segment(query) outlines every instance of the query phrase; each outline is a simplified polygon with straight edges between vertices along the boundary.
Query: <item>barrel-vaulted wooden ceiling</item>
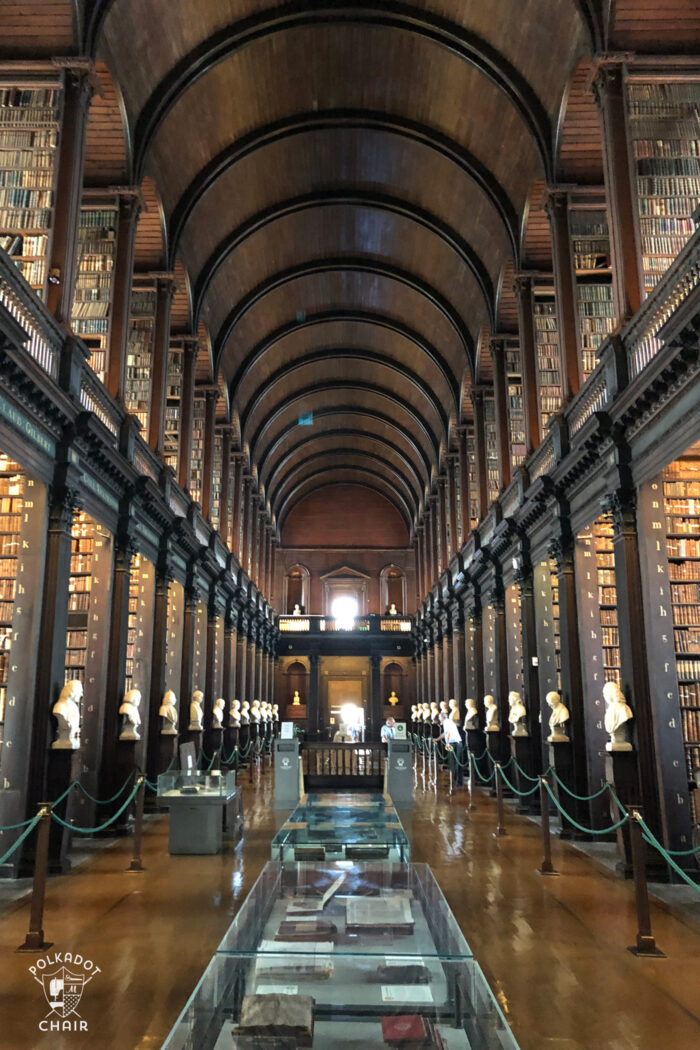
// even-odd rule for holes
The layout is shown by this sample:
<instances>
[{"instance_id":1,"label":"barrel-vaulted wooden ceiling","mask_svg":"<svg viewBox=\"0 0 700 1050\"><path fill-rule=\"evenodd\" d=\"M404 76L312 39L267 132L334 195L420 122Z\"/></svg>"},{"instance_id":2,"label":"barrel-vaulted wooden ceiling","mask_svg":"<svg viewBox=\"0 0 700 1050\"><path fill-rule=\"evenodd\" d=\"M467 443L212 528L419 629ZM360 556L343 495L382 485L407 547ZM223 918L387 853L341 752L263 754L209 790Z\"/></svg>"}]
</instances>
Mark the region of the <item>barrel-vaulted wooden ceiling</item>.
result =
<instances>
[{"instance_id":1,"label":"barrel-vaulted wooden ceiling","mask_svg":"<svg viewBox=\"0 0 700 1050\"><path fill-rule=\"evenodd\" d=\"M85 182L104 185L129 181L146 187L150 204L139 228L136 257L140 269L168 267L178 274L175 326L208 333L211 366L229 388L229 402L271 512L279 523L310 483L357 482L390 497L410 525L416 521L428 486L463 409L463 392L475 378L485 334L513 327L512 274L524 264L546 266L552 255L541 205L543 186L556 180L602 184L601 156L590 79L592 56L604 49L683 50L700 29L697 0L292 0L25 0L0 0L4 32L0 53L7 57L84 53L96 59L101 88L90 115Z\"/></svg>"}]
</instances>

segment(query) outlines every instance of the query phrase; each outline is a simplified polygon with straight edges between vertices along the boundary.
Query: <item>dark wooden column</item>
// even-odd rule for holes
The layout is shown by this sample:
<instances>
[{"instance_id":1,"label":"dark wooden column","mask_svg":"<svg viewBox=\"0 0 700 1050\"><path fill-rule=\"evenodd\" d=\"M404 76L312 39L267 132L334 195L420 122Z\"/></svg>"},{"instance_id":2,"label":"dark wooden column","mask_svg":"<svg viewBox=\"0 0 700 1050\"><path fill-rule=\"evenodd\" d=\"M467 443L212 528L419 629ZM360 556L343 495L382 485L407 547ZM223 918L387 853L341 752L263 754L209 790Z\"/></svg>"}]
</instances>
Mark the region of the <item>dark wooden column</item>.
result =
<instances>
[{"instance_id":1,"label":"dark wooden column","mask_svg":"<svg viewBox=\"0 0 700 1050\"><path fill-rule=\"evenodd\" d=\"M624 66L621 60L612 60L599 65L593 84L593 91L598 107L601 125L605 184L608 210L615 303L618 324L625 323L639 308L643 299L643 286L640 270L641 255L635 218L636 209L632 181L633 160L627 135L624 90Z\"/></svg>"},{"instance_id":2,"label":"dark wooden column","mask_svg":"<svg viewBox=\"0 0 700 1050\"><path fill-rule=\"evenodd\" d=\"M511 482L511 463L507 389L505 366L505 340L491 340L490 348L493 364L494 386L494 404L496 439L499 469L500 487L505 489Z\"/></svg>"},{"instance_id":3,"label":"dark wooden column","mask_svg":"<svg viewBox=\"0 0 700 1050\"><path fill-rule=\"evenodd\" d=\"M277 542L274 534L274 530L271 526L270 537L270 557L269 580L269 594L268 599L270 606L274 608L275 604L276 568Z\"/></svg>"},{"instance_id":4,"label":"dark wooden column","mask_svg":"<svg viewBox=\"0 0 700 1050\"><path fill-rule=\"evenodd\" d=\"M381 656L377 653L371 653L369 658L370 664L370 702L369 706L370 722L365 738L373 741L379 741L382 723L383 703L381 693Z\"/></svg>"},{"instance_id":5,"label":"dark wooden column","mask_svg":"<svg viewBox=\"0 0 700 1050\"><path fill-rule=\"evenodd\" d=\"M107 387L113 397L123 404L125 391L127 351L130 317L130 307L133 271L134 244L137 225L142 206L142 202L138 189L121 192L119 200L119 210L112 285L110 340L107 373Z\"/></svg>"},{"instance_id":6,"label":"dark wooden column","mask_svg":"<svg viewBox=\"0 0 700 1050\"><path fill-rule=\"evenodd\" d=\"M253 484L253 479L251 475L246 474L243 479L241 498L242 528L241 539L240 564L244 572L249 575L250 522L251 489Z\"/></svg>"},{"instance_id":7,"label":"dark wooden column","mask_svg":"<svg viewBox=\"0 0 700 1050\"><path fill-rule=\"evenodd\" d=\"M159 738L161 729L159 711L165 691L168 621L168 601L169 587L172 577L170 566L167 539L161 546L155 577L153 637L152 646L150 691L148 706L147 776L154 783L157 774L161 772Z\"/></svg>"},{"instance_id":8,"label":"dark wooden column","mask_svg":"<svg viewBox=\"0 0 700 1050\"><path fill-rule=\"evenodd\" d=\"M435 563L435 510L433 501L434 497L430 494L426 501L426 508L424 516L426 523L426 547L427 583L426 594L429 592L436 578Z\"/></svg>"},{"instance_id":9,"label":"dark wooden column","mask_svg":"<svg viewBox=\"0 0 700 1050\"><path fill-rule=\"evenodd\" d=\"M309 655L309 663L310 667L309 678L309 692L307 710L307 723L309 733L312 739L320 732L319 682L319 675L320 657L319 653L312 651Z\"/></svg>"},{"instance_id":10,"label":"dark wooden column","mask_svg":"<svg viewBox=\"0 0 700 1050\"><path fill-rule=\"evenodd\" d=\"M454 678L453 655L453 634L451 618L448 611L443 618L442 633L443 631L442 646L443 678L442 699L446 701L454 697Z\"/></svg>"},{"instance_id":11,"label":"dark wooden column","mask_svg":"<svg viewBox=\"0 0 700 1050\"><path fill-rule=\"evenodd\" d=\"M634 714L633 728L636 736L638 765L644 818L656 836L663 840L664 834L658 770L663 758L657 751L655 735L655 707L649 680L648 657L651 647L647 645L644 615L644 594L641 575L637 517L636 491L630 481L608 496L604 502L604 508L611 516L613 524L613 544L622 688Z\"/></svg>"},{"instance_id":12,"label":"dark wooden column","mask_svg":"<svg viewBox=\"0 0 700 1050\"><path fill-rule=\"evenodd\" d=\"M482 607L480 593L477 588L473 585L471 597L468 601L467 615L473 626L473 636L474 684L476 696L472 697L476 700L479 715L479 724L483 727L485 720L482 701L484 694L483 628Z\"/></svg>"},{"instance_id":13,"label":"dark wooden column","mask_svg":"<svg viewBox=\"0 0 700 1050\"><path fill-rule=\"evenodd\" d=\"M524 274L516 278L514 288L518 303L522 390L527 453L533 451L540 444L540 410L537 354L535 338L533 291L533 278Z\"/></svg>"},{"instance_id":14,"label":"dark wooden column","mask_svg":"<svg viewBox=\"0 0 700 1050\"><path fill-rule=\"evenodd\" d=\"M431 553L429 508L426 506L423 517L422 553L423 575L423 592L420 598L425 599L430 587L431 578Z\"/></svg>"},{"instance_id":15,"label":"dark wooden column","mask_svg":"<svg viewBox=\"0 0 700 1050\"><path fill-rule=\"evenodd\" d=\"M476 477L478 500L478 516L480 521L484 519L488 510L488 495L486 457L484 400L484 390L479 387L473 387L471 393L474 415L475 452L476 468Z\"/></svg>"},{"instance_id":16,"label":"dark wooden column","mask_svg":"<svg viewBox=\"0 0 700 1050\"><path fill-rule=\"evenodd\" d=\"M111 796L123 781L121 768L117 760L117 743L119 735L120 723L118 711L125 692L129 602L132 559L137 552L132 535L132 525L127 507L123 512L115 539L113 561L109 637L107 651L107 666L104 714L102 727L101 760L99 771L100 798Z\"/></svg>"},{"instance_id":17,"label":"dark wooden column","mask_svg":"<svg viewBox=\"0 0 700 1050\"><path fill-rule=\"evenodd\" d=\"M190 704L193 690L193 681L195 633L197 605L200 596L199 591L189 573L185 588L184 601L182 653L178 728L180 739L186 742L189 737L188 733Z\"/></svg>"},{"instance_id":18,"label":"dark wooden column","mask_svg":"<svg viewBox=\"0 0 700 1050\"><path fill-rule=\"evenodd\" d=\"M444 571L447 567L449 563L448 532L449 528L448 513L447 475L441 475L438 479L438 486L437 490L440 526L439 536L440 542L440 572Z\"/></svg>"},{"instance_id":19,"label":"dark wooden column","mask_svg":"<svg viewBox=\"0 0 700 1050\"><path fill-rule=\"evenodd\" d=\"M92 97L91 68L86 64L67 67L63 73L63 108L57 162L56 195L48 270L49 279L47 301L48 308L60 322L70 324L78 264L78 229L83 183L85 137L90 101Z\"/></svg>"},{"instance_id":20,"label":"dark wooden column","mask_svg":"<svg viewBox=\"0 0 700 1050\"><path fill-rule=\"evenodd\" d=\"M558 582L562 699L570 714L574 781L573 790L580 795L590 794L593 788L589 783L587 771L587 748L582 669L578 632L578 618L576 600L576 585L574 555L574 541L566 515L560 513L557 531L559 535L549 543L549 557L555 562ZM586 803L575 805L574 812L583 824L589 820Z\"/></svg>"},{"instance_id":21,"label":"dark wooden column","mask_svg":"<svg viewBox=\"0 0 700 1050\"><path fill-rule=\"evenodd\" d=\"M416 569L416 606L420 605L423 596L422 575L421 537L421 535L424 527L420 524L416 529L414 544L414 549Z\"/></svg>"},{"instance_id":22,"label":"dark wooden column","mask_svg":"<svg viewBox=\"0 0 700 1050\"><path fill-rule=\"evenodd\" d=\"M65 681L65 658L69 584L71 557L71 532L74 510L79 505L80 475L71 465L58 465L49 498L48 525L39 636L37 651L41 655L36 668L33 729L28 761L27 817L34 817L39 802L45 800L47 751L52 741L50 715Z\"/></svg>"},{"instance_id":23,"label":"dark wooden column","mask_svg":"<svg viewBox=\"0 0 700 1050\"><path fill-rule=\"evenodd\" d=\"M241 562L239 538L239 529L241 520L243 465L243 454L237 451L232 453L231 462L230 496L231 510L231 533L229 541L229 547L240 566Z\"/></svg>"},{"instance_id":24,"label":"dark wooden column","mask_svg":"<svg viewBox=\"0 0 700 1050\"><path fill-rule=\"evenodd\" d=\"M453 695L463 712L463 704L465 697L465 624L463 607L461 600L456 600L451 607L452 635L452 648L453 670L452 676L453 684Z\"/></svg>"},{"instance_id":25,"label":"dark wooden column","mask_svg":"<svg viewBox=\"0 0 700 1050\"><path fill-rule=\"evenodd\" d=\"M540 698L538 669L532 658L537 658L536 627L536 611L534 597L534 584L532 566L524 556L516 573L516 580L520 593L524 698L527 714L527 723L532 743L532 753L535 763L535 772L546 769L549 763L542 750L542 724L546 725L549 717L549 709L543 712Z\"/></svg>"},{"instance_id":26,"label":"dark wooden column","mask_svg":"<svg viewBox=\"0 0 700 1050\"><path fill-rule=\"evenodd\" d=\"M216 409L219 393L216 388L208 388L205 394L205 410L203 456L202 473L202 514L207 522L211 522L212 506L212 490L214 451L216 431Z\"/></svg>"},{"instance_id":27,"label":"dark wooden column","mask_svg":"<svg viewBox=\"0 0 700 1050\"><path fill-rule=\"evenodd\" d=\"M470 532L470 499L469 476L468 445L468 432L466 426L460 426L457 431L458 436L459 480L461 506L460 511L460 548L465 544Z\"/></svg>"},{"instance_id":28,"label":"dark wooden column","mask_svg":"<svg viewBox=\"0 0 700 1050\"><path fill-rule=\"evenodd\" d=\"M231 479L232 475L231 464L231 427L226 426L220 428L222 453L222 468L220 490L219 515L219 533L223 541L231 549L229 530L230 509L231 501Z\"/></svg>"},{"instance_id":29,"label":"dark wooden column","mask_svg":"<svg viewBox=\"0 0 700 1050\"><path fill-rule=\"evenodd\" d=\"M191 477L192 439L193 428L196 362L199 343L197 337L194 336L183 340L183 374L180 417L180 443L179 452L178 483L184 491L189 492Z\"/></svg>"},{"instance_id":30,"label":"dark wooden column","mask_svg":"<svg viewBox=\"0 0 700 1050\"><path fill-rule=\"evenodd\" d=\"M216 648L218 621L221 612L216 601L216 596L212 591L207 604L207 633L203 716L204 732L204 747L207 755L211 757L214 748L219 742L212 726L214 701L218 698L214 696L216 685L215 680Z\"/></svg>"},{"instance_id":31,"label":"dark wooden column","mask_svg":"<svg viewBox=\"0 0 700 1050\"><path fill-rule=\"evenodd\" d=\"M577 312L577 296L568 215L568 191L549 187L545 207L549 220L552 239L555 293L560 349L563 406L579 391L581 380L579 341L579 328Z\"/></svg>"},{"instance_id":32,"label":"dark wooden column","mask_svg":"<svg viewBox=\"0 0 700 1050\"><path fill-rule=\"evenodd\" d=\"M223 696L226 702L226 708L227 714L232 701L236 698L236 655L237 643L235 610L231 601L228 601L224 623L224 640L222 686ZM225 724L229 724L226 719Z\"/></svg>"},{"instance_id":33,"label":"dark wooden column","mask_svg":"<svg viewBox=\"0 0 700 1050\"><path fill-rule=\"evenodd\" d=\"M438 703L442 698L444 674L443 665L442 632L439 624L434 622L432 630L433 662L433 671L434 675L432 684L433 692L433 699Z\"/></svg>"},{"instance_id":34,"label":"dark wooden column","mask_svg":"<svg viewBox=\"0 0 700 1050\"><path fill-rule=\"evenodd\" d=\"M266 577L267 565L267 551L268 541L266 517L266 513L263 507L259 513L260 515L259 520L260 542L259 546L260 554L260 562L258 570L258 585L263 596L267 601L267 581Z\"/></svg>"},{"instance_id":35,"label":"dark wooden column","mask_svg":"<svg viewBox=\"0 0 700 1050\"><path fill-rule=\"evenodd\" d=\"M499 711L500 725L504 740L507 738L509 726L508 717L509 712L508 697L508 669L507 630L505 608L505 595L502 581L499 575L494 585L490 600L494 612L495 674L497 696L495 697Z\"/></svg>"},{"instance_id":36,"label":"dark wooden column","mask_svg":"<svg viewBox=\"0 0 700 1050\"><path fill-rule=\"evenodd\" d=\"M168 362L170 335L170 313L175 284L172 274L156 274L155 279L156 299L152 366L151 399L147 440L151 447L159 454L163 453L165 413L167 392Z\"/></svg>"},{"instance_id":37,"label":"dark wooden column","mask_svg":"<svg viewBox=\"0 0 700 1050\"><path fill-rule=\"evenodd\" d=\"M447 495L449 511L449 530L448 561L449 565L449 555L457 553L460 549L460 544L457 519L457 472L459 468L459 456L453 452L447 455Z\"/></svg>"},{"instance_id":38,"label":"dark wooden column","mask_svg":"<svg viewBox=\"0 0 700 1050\"><path fill-rule=\"evenodd\" d=\"M236 697L242 702L249 699L247 695L247 681L246 677L247 671L247 619L241 615L239 619L237 637L236 680Z\"/></svg>"}]
</instances>

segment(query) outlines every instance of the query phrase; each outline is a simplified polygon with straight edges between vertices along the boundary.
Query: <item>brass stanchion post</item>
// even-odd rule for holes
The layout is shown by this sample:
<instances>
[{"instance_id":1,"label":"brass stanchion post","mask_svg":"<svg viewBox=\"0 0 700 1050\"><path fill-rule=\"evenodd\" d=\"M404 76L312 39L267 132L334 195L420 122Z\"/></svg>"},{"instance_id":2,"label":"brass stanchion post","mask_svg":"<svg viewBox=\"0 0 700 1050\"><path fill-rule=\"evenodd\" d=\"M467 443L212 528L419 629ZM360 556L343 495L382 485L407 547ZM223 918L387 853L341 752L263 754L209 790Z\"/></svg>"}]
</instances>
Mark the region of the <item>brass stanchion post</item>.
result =
<instances>
[{"instance_id":1,"label":"brass stanchion post","mask_svg":"<svg viewBox=\"0 0 700 1050\"><path fill-rule=\"evenodd\" d=\"M651 928L651 923L645 862L645 851L641 823L642 816L640 809L630 809L629 816L630 843L637 917L637 936L635 945L628 947L629 951L637 956L663 958L667 957L657 946Z\"/></svg>"},{"instance_id":2,"label":"brass stanchion post","mask_svg":"<svg viewBox=\"0 0 700 1050\"><path fill-rule=\"evenodd\" d=\"M52 803L41 802L38 808L38 812L41 818L37 826L37 833L30 914L29 929L23 944L16 949L19 952L41 952L51 947L53 942L44 941L43 919L49 851L49 837L52 808Z\"/></svg>"},{"instance_id":3,"label":"brass stanchion post","mask_svg":"<svg viewBox=\"0 0 700 1050\"><path fill-rule=\"evenodd\" d=\"M556 876L560 874L553 866L551 856L551 840L549 814L549 801L546 778L542 775L539 779L539 785L540 805L542 826L543 858L540 866L537 870L539 874L543 875Z\"/></svg>"},{"instance_id":4,"label":"brass stanchion post","mask_svg":"<svg viewBox=\"0 0 700 1050\"><path fill-rule=\"evenodd\" d=\"M469 812L476 809L476 797L475 793L476 785L476 760L473 753L469 752L470 767L469 784L469 788L470 802L468 808Z\"/></svg>"},{"instance_id":5,"label":"brass stanchion post","mask_svg":"<svg viewBox=\"0 0 700 1050\"><path fill-rule=\"evenodd\" d=\"M494 769L494 774L496 783L497 805L498 820L497 827L494 833L494 837L500 837L506 835L504 812L503 789L501 774L501 768L500 763L496 763Z\"/></svg>"},{"instance_id":6,"label":"brass stanchion post","mask_svg":"<svg viewBox=\"0 0 700 1050\"><path fill-rule=\"evenodd\" d=\"M136 813L133 836L133 856L129 866L126 871L135 873L142 872L146 870L142 864L141 859L141 849L143 829L143 822L146 781L145 776L141 775L137 779L138 785L138 789L136 797Z\"/></svg>"}]
</instances>

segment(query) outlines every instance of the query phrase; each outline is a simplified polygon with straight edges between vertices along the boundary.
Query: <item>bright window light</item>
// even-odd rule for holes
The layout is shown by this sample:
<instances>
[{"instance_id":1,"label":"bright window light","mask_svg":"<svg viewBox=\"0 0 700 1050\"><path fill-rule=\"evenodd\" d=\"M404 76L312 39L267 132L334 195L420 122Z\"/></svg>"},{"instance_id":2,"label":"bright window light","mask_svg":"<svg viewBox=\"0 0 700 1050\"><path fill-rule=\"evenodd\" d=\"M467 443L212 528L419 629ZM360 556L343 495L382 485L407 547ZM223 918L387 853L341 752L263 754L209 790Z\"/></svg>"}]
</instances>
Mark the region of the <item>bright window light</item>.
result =
<instances>
[{"instance_id":1,"label":"bright window light","mask_svg":"<svg viewBox=\"0 0 700 1050\"><path fill-rule=\"evenodd\" d=\"M337 628L345 630L352 630L354 626L354 621L358 614L358 602L354 597L346 595L334 599L331 606L331 615L336 620Z\"/></svg>"}]
</instances>

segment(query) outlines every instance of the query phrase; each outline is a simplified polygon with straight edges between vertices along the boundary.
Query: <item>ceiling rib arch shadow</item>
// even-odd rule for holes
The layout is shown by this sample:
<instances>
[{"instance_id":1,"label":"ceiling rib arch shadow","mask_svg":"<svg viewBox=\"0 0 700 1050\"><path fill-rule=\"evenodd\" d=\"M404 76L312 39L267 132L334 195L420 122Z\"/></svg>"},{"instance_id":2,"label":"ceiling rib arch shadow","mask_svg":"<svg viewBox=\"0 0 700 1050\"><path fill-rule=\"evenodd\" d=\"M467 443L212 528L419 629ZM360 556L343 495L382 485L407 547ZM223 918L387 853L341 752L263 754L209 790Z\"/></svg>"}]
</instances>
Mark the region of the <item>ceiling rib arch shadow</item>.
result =
<instances>
[{"instance_id":1,"label":"ceiling rib arch shadow","mask_svg":"<svg viewBox=\"0 0 700 1050\"><path fill-rule=\"evenodd\" d=\"M313 457L318 460L315 467L305 471L300 467L294 470L285 480L284 488L280 489L274 504L271 501L271 507L276 517L284 512L291 494L303 483L313 478L317 478L325 473L336 474L341 470L353 470L358 472L358 476L366 475L374 479L379 479L393 491L405 507L412 521L415 517L417 507L411 494L407 495L399 476L390 471L377 468L382 464L369 465L373 461L367 456L368 462L358 462L354 458L345 460L339 465L336 457L323 452L319 457Z\"/></svg>"},{"instance_id":2,"label":"ceiling rib arch shadow","mask_svg":"<svg viewBox=\"0 0 700 1050\"><path fill-rule=\"evenodd\" d=\"M410 535L413 525L411 512L400 497L387 485L377 478L370 479L364 471L342 470L340 471L326 472L300 483L289 495L288 499L277 520L279 530L282 531L285 519L298 503L305 497L316 491L324 489L333 484L353 483L363 488L373 490L389 501L399 513ZM327 475L327 481L322 479Z\"/></svg>"}]
</instances>

